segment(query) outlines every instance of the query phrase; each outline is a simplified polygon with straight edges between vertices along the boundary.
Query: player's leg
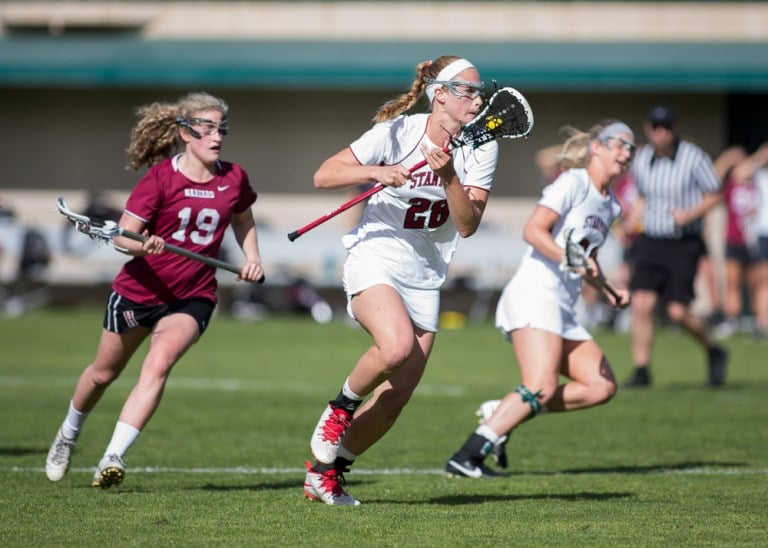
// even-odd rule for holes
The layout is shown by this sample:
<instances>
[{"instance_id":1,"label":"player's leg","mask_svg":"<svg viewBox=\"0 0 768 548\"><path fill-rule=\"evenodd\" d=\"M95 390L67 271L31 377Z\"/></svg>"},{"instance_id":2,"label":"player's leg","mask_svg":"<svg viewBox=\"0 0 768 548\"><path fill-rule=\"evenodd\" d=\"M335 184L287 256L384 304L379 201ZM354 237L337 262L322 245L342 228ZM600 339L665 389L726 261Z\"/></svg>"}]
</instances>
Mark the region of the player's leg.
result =
<instances>
[{"instance_id":1,"label":"player's leg","mask_svg":"<svg viewBox=\"0 0 768 548\"><path fill-rule=\"evenodd\" d=\"M352 370L336 398L330 401L320 417L311 437L311 450L316 459L322 463L332 464L336 459L340 442L352 422L352 418L365 397L402 366L417 345L413 326L400 296L393 287L381 284L367 289L354 297L350 303L356 320L373 336L374 343L360 358Z\"/></svg>"},{"instance_id":2,"label":"player's leg","mask_svg":"<svg viewBox=\"0 0 768 548\"><path fill-rule=\"evenodd\" d=\"M451 457L446 465L446 470L450 475L477 478L493 476L497 475L483 465L483 461L500 439L521 423L539 413L556 392L563 347L563 341L560 334L529 326L513 330L511 334L513 346L521 372L521 385L503 397L491 416L470 435L460 449Z\"/></svg>"},{"instance_id":3,"label":"player's leg","mask_svg":"<svg viewBox=\"0 0 768 548\"><path fill-rule=\"evenodd\" d=\"M162 317L155 324L152 330L149 350L144 360L138 380L125 402L109 443L99 464L93 480L93 485L106 489L123 481L125 473L124 455L137 438L158 407L162 397L167 380L173 367L189 348L197 341L213 310L213 304L192 302L187 312L176 312Z\"/></svg>"},{"instance_id":4,"label":"player's leg","mask_svg":"<svg viewBox=\"0 0 768 548\"><path fill-rule=\"evenodd\" d=\"M611 367L603 352L594 340L578 341L566 340L564 344L564 357L560 373L570 380L559 386L554 395L547 403L547 410L554 413L559 412L572 411L587 408L607 402L615 395L617 386L615 377Z\"/></svg>"},{"instance_id":5,"label":"player's leg","mask_svg":"<svg viewBox=\"0 0 768 548\"><path fill-rule=\"evenodd\" d=\"M68 471L75 445L86 419L110 384L118 377L135 351L148 334L150 330L140 327L120 333L116 333L103 329L94 361L85 368L78 379L66 416L57 433L47 455L45 468L47 477L52 481L60 481Z\"/></svg>"}]
</instances>

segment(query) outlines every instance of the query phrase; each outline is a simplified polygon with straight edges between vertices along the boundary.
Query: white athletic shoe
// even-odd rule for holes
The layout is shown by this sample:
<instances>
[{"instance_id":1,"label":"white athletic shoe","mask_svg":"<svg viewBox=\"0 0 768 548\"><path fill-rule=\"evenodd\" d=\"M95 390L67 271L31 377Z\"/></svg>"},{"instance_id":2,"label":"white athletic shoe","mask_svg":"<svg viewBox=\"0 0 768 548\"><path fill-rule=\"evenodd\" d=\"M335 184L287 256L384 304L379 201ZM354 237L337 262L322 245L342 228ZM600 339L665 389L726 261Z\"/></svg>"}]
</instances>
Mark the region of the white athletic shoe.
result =
<instances>
[{"instance_id":1,"label":"white athletic shoe","mask_svg":"<svg viewBox=\"0 0 768 548\"><path fill-rule=\"evenodd\" d=\"M305 462L307 472L304 484L304 496L313 501L323 502L328 505L341 505L356 506L362 503L351 496L344 490L343 485L345 481L342 472L334 469L328 470L322 473L315 470L309 462Z\"/></svg>"},{"instance_id":2,"label":"white athletic shoe","mask_svg":"<svg viewBox=\"0 0 768 548\"><path fill-rule=\"evenodd\" d=\"M492 415L495 411L499 405L501 401L499 398L494 400L489 400L482 403L476 411L475 414L479 419L479 423L481 424L488 420Z\"/></svg>"},{"instance_id":3,"label":"white athletic shoe","mask_svg":"<svg viewBox=\"0 0 768 548\"><path fill-rule=\"evenodd\" d=\"M96 487L100 487L105 490L114 485L119 485L124 480L125 472L125 465L121 458L115 454L110 454L103 457L100 461L92 482L92 486Z\"/></svg>"},{"instance_id":4,"label":"white athletic shoe","mask_svg":"<svg viewBox=\"0 0 768 548\"><path fill-rule=\"evenodd\" d=\"M335 408L329 404L321 416L316 426L311 438L311 449L313 454L318 461L325 464L331 464L335 462L341 440L349 427L352 419L352 414L341 408Z\"/></svg>"},{"instance_id":5,"label":"white athletic shoe","mask_svg":"<svg viewBox=\"0 0 768 548\"><path fill-rule=\"evenodd\" d=\"M494 462L502 468L506 469L508 466L508 458L506 452L506 444L508 440L508 434L501 437L491 451L491 456ZM478 423L482 424L490 418L500 404L501 400L496 399L483 402L476 411L475 414L479 419Z\"/></svg>"},{"instance_id":6,"label":"white athletic shoe","mask_svg":"<svg viewBox=\"0 0 768 548\"><path fill-rule=\"evenodd\" d=\"M45 469L46 474L49 480L54 482L59 481L65 476L70 466L72 453L74 449L76 441L63 436L60 428L47 454Z\"/></svg>"}]
</instances>

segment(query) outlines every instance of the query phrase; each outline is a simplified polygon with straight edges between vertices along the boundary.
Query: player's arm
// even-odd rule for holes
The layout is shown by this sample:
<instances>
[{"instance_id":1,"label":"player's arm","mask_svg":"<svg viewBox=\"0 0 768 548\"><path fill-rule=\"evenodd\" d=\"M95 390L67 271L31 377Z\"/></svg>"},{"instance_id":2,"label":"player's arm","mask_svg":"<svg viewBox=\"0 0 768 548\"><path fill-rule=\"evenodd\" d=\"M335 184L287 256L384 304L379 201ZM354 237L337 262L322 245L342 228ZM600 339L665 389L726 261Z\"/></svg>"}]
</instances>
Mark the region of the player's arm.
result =
<instances>
[{"instance_id":1,"label":"player's arm","mask_svg":"<svg viewBox=\"0 0 768 548\"><path fill-rule=\"evenodd\" d=\"M147 236L147 240L142 243L123 236L116 236L113 241L113 245L115 249L123 253L133 256L143 256L149 254L159 254L163 252L165 243L163 239L156 235L150 235L145 228L145 222L128 213L124 212L122 215L118 224L124 230Z\"/></svg>"},{"instance_id":2,"label":"player's arm","mask_svg":"<svg viewBox=\"0 0 768 548\"><path fill-rule=\"evenodd\" d=\"M552 229L561 216L551 208L538 204L525 226L523 233L524 240L540 253L553 261L557 263L561 263L564 253L564 249L558 245L555 241L552 233Z\"/></svg>"}]
</instances>

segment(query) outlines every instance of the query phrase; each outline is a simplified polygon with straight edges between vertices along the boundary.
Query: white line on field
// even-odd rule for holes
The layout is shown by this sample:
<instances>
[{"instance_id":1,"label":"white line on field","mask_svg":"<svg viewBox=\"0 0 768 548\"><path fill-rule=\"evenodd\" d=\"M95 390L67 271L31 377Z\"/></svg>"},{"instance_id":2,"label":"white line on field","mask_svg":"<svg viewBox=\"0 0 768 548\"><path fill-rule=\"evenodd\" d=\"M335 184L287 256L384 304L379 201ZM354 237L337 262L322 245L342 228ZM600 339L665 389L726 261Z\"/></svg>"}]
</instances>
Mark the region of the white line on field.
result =
<instances>
[{"instance_id":1,"label":"white line on field","mask_svg":"<svg viewBox=\"0 0 768 548\"><path fill-rule=\"evenodd\" d=\"M197 378L172 377L168 381L168 387L172 389L237 391L258 392L264 392L275 391L297 393L319 393L327 390L325 386L320 386L315 383L305 382L279 382L254 380ZM77 377L51 377L39 378L15 376L0 376L0 388L35 387L62 387L73 388L77 381ZM416 393L424 395L459 396L466 394L466 387L451 385L436 385L424 384L417 388ZM117 380L114 386L132 386L133 381L125 380Z\"/></svg>"},{"instance_id":2,"label":"white line on field","mask_svg":"<svg viewBox=\"0 0 768 548\"><path fill-rule=\"evenodd\" d=\"M217 474L250 475L304 474L307 470L302 467L286 467L282 468L258 467L230 467L190 468L152 466L148 467L128 467L128 473L161 474ZM729 475L768 475L768 469L719 468L703 467L702 468L680 469L672 468L649 471L627 472L618 472L599 470L591 471L579 471L577 475L605 475L609 474L626 475L641 474L652 475L656 474L667 475L702 475L706 476ZM445 475L445 469L389 468L391 469L355 469L350 474L361 475ZM44 473L44 467L12 467L0 467L0 473ZM92 473L96 468L79 467L69 469L73 472ZM539 475L544 472L530 471L512 475ZM569 475L568 471L560 472L545 472L546 475Z\"/></svg>"}]
</instances>

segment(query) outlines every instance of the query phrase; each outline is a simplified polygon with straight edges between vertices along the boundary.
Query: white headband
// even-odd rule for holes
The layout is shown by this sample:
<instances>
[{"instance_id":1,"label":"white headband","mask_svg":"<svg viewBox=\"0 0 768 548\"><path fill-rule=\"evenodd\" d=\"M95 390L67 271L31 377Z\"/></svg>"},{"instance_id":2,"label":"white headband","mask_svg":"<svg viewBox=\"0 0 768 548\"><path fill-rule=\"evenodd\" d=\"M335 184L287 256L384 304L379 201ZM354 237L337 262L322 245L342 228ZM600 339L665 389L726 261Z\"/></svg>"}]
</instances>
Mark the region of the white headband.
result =
<instances>
[{"instance_id":1,"label":"white headband","mask_svg":"<svg viewBox=\"0 0 768 548\"><path fill-rule=\"evenodd\" d=\"M621 132L629 133L634 140L634 133L629 126L622 122L614 122L605 127L599 134L597 139L602 142L606 139L614 136Z\"/></svg>"},{"instance_id":2,"label":"white headband","mask_svg":"<svg viewBox=\"0 0 768 548\"><path fill-rule=\"evenodd\" d=\"M450 63L441 70L435 79L435 83L429 84L426 89L426 93L429 101L431 104L434 99L435 90L443 86L443 84L436 82L442 82L449 81L468 68L474 68L473 64L464 58L458 59Z\"/></svg>"}]
</instances>

